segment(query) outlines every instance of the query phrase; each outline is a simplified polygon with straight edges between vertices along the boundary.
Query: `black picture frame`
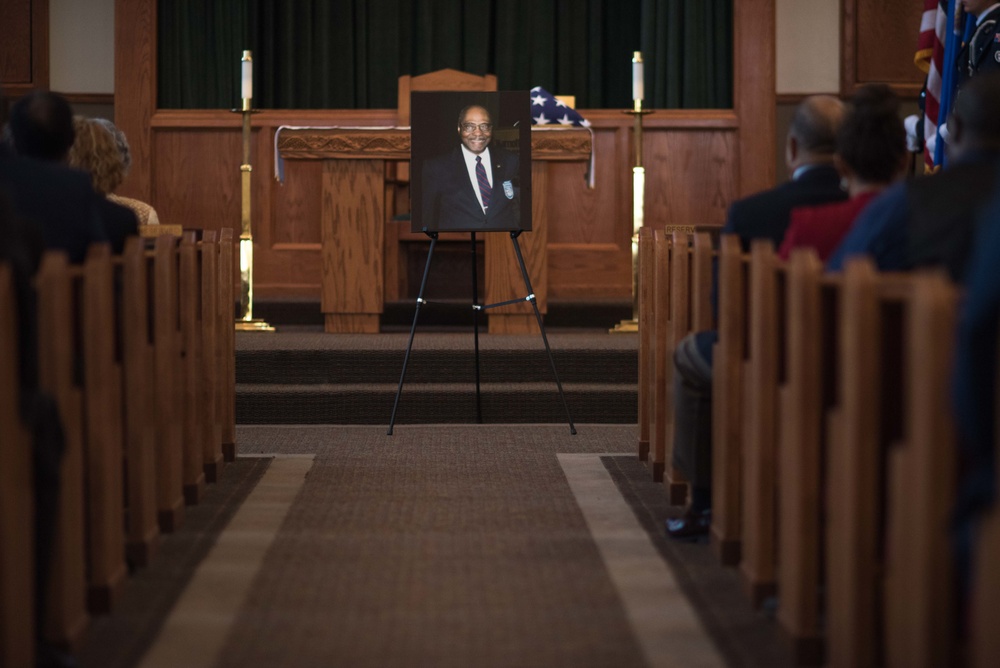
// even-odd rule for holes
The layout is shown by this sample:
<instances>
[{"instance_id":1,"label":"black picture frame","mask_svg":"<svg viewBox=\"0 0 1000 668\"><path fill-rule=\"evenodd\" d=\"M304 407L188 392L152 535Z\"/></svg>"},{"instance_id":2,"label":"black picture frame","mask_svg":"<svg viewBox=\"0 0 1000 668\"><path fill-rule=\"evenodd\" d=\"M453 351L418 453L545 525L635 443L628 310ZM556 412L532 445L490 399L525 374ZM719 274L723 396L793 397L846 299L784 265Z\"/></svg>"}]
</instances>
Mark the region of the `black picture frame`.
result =
<instances>
[{"instance_id":1,"label":"black picture frame","mask_svg":"<svg viewBox=\"0 0 1000 668\"><path fill-rule=\"evenodd\" d=\"M416 233L450 232L530 231L532 227L531 186L530 95L528 91L502 91L496 92L444 91L411 93L411 230ZM484 211L475 191L473 182L462 154L462 135L459 129L460 112L472 106L483 107L488 113L493 126L488 146L493 179L489 206Z\"/></svg>"}]
</instances>

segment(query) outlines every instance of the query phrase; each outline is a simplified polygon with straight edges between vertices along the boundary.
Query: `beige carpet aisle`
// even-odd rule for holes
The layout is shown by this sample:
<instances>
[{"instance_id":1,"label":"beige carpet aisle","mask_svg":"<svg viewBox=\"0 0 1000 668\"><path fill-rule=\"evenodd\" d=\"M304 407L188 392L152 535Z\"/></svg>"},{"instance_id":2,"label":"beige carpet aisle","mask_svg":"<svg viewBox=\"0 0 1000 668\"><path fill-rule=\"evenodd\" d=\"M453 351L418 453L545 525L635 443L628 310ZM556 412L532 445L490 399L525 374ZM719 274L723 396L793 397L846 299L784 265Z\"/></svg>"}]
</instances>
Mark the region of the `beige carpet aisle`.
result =
<instances>
[{"instance_id":1,"label":"beige carpet aisle","mask_svg":"<svg viewBox=\"0 0 1000 668\"><path fill-rule=\"evenodd\" d=\"M313 452L317 455L303 488L265 560L219 658L217 666L278 665L319 666L641 666L645 663L624 611L556 457L556 452L621 452L630 449L629 429L582 426L574 438L565 426L513 427L399 427L391 438L378 428L276 428L253 431L253 440L241 438L242 451Z\"/></svg>"},{"instance_id":2,"label":"beige carpet aisle","mask_svg":"<svg viewBox=\"0 0 1000 668\"><path fill-rule=\"evenodd\" d=\"M230 467L179 533L164 540L164 556L129 580L125 597L113 615L94 620L82 658L81 666L276 666L483 667L788 666L772 620L748 607L734 569L719 569L706 544L678 544L663 537L662 519L678 510L667 507L663 489L634 457L635 427L618 425L580 425L576 437L563 425L482 425L399 426L390 438L382 426L239 426L240 461Z\"/></svg>"}]
</instances>

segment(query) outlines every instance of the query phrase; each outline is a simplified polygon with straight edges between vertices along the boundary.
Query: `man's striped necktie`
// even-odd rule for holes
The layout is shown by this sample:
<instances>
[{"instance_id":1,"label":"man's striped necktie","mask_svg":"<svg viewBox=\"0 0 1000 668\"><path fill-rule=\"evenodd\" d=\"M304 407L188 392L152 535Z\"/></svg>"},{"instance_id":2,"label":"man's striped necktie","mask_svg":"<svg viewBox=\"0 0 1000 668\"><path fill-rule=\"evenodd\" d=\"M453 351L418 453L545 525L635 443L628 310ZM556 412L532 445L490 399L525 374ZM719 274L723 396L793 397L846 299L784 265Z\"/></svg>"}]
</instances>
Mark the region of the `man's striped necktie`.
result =
<instances>
[{"instance_id":1,"label":"man's striped necktie","mask_svg":"<svg viewBox=\"0 0 1000 668\"><path fill-rule=\"evenodd\" d=\"M484 165L482 163L481 156L476 156L476 167L475 169L484 209L488 208L490 203L491 189L489 181L487 177Z\"/></svg>"}]
</instances>

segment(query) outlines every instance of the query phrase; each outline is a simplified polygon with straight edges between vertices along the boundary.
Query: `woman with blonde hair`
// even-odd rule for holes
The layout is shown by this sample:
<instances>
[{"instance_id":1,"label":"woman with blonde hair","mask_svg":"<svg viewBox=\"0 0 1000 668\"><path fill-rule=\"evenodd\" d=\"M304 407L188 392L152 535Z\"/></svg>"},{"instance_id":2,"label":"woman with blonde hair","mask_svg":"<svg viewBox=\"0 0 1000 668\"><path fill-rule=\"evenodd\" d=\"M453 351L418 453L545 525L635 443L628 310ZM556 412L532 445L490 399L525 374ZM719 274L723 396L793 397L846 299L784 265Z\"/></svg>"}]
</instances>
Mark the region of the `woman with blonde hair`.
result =
<instances>
[{"instance_id":1,"label":"woman with blonde hair","mask_svg":"<svg viewBox=\"0 0 1000 668\"><path fill-rule=\"evenodd\" d=\"M107 119L94 119L77 116L74 120L75 139L69 154L69 164L90 174L95 189L112 201L130 209L136 214L140 225L159 224L158 216L151 205L136 199L115 195L114 192L123 181L128 172L131 160L128 145L123 133Z\"/></svg>"}]
</instances>

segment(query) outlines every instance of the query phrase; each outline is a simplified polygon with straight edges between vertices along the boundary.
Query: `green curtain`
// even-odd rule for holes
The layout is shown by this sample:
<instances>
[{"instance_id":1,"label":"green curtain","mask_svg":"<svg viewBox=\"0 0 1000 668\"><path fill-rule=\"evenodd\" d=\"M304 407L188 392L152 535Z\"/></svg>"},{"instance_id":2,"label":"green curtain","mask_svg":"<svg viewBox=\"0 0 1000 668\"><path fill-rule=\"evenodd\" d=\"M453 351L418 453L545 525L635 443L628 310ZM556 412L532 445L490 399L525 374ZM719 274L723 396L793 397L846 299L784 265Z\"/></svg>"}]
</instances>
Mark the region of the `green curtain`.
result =
<instances>
[{"instance_id":1,"label":"green curtain","mask_svg":"<svg viewBox=\"0 0 1000 668\"><path fill-rule=\"evenodd\" d=\"M732 86L732 62L733 44L732 21L732 0L643 0L641 41L646 71L646 98L653 108L731 108L733 99Z\"/></svg>"},{"instance_id":2,"label":"green curtain","mask_svg":"<svg viewBox=\"0 0 1000 668\"><path fill-rule=\"evenodd\" d=\"M181 0L158 1L159 108L233 108L239 106L239 60L243 49L254 51L254 105L259 108L395 108L399 75L416 75L448 67L478 74L495 73L501 90L523 90L539 85L553 93L576 95L578 108L631 108L631 57L635 49L644 52L646 104L655 108L727 108L732 106L732 0L333 0L216 0L206 3Z\"/></svg>"}]
</instances>

